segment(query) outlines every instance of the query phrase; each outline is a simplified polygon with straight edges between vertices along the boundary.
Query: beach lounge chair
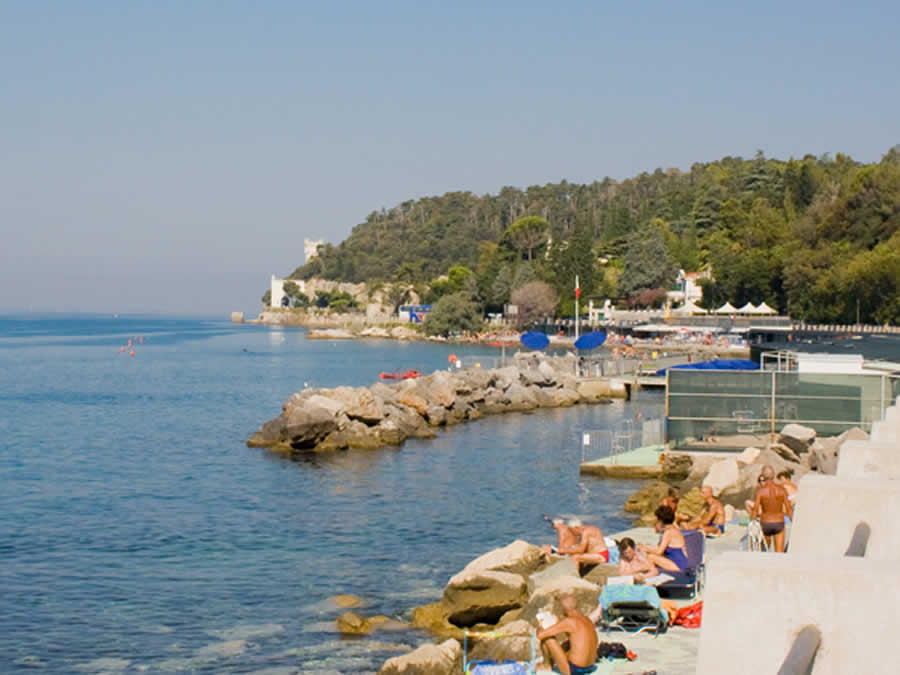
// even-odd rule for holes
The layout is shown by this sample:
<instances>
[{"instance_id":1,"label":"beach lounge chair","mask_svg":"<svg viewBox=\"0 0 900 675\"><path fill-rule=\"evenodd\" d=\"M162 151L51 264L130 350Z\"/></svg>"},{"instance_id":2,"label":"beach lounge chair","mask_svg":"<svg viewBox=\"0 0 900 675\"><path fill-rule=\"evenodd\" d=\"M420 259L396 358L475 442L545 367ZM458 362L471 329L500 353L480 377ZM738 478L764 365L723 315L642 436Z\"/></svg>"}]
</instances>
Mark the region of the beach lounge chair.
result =
<instances>
[{"instance_id":1,"label":"beach lounge chair","mask_svg":"<svg viewBox=\"0 0 900 675\"><path fill-rule=\"evenodd\" d=\"M656 587L643 585L606 585L601 592L598 603L602 606L601 626L605 631L620 630L635 634L647 630L652 630L656 636L668 626L668 615L662 607Z\"/></svg>"},{"instance_id":2,"label":"beach lounge chair","mask_svg":"<svg viewBox=\"0 0 900 675\"><path fill-rule=\"evenodd\" d=\"M702 587L702 576L704 571L705 537L703 530L681 530L685 541L685 552L688 562L687 568L680 572L665 572L675 578L671 581L665 582L657 587L660 596L665 597L687 593L689 598L693 599L700 591Z\"/></svg>"}]
</instances>

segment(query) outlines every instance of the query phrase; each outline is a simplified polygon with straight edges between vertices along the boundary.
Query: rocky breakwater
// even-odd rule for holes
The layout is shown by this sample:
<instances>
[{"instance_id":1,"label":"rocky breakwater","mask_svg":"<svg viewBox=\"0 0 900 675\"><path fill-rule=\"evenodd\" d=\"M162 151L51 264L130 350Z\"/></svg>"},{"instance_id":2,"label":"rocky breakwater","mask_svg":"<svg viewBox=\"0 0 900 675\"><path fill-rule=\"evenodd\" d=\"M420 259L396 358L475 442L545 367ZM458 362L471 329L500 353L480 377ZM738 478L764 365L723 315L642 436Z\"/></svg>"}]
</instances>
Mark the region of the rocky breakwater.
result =
<instances>
[{"instance_id":1,"label":"rocky breakwater","mask_svg":"<svg viewBox=\"0 0 900 675\"><path fill-rule=\"evenodd\" d=\"M869 434L858 428L852 428L835 437L819 437L814 429L793 423L784 426L773 442L750 447L730 457L705 456L701 453L685 454L669 454L665 459L662 479L645 484L626 501L624 510L638 514L634 524L648 526L656 522L654 511L673 485L681 491L678 511L690 517L697 516L704 506L701 487L710 486L714 494L726 507L726 515L729 519L745 509L747 501L755 498L758 478L764 465L771 465L777 473L788 471L794 484L808 472L830 475L835 474L841 446L848 440L866 440Z\"/></svg>"},{"instance_id":2,"label":"rocky breakwater","mask_svg":"<svg viewBox=\"0 0 900 675\"><path fill-rule=\"evenodd\" d=\"M281 414L263 425L247 442L250 447L265 447L285 451L329 451L350 448L368 449L401 444L408 438L433 438L436 429L493 414L570 406L581 403L604 403L613 398L625 398L625 390L605 380L577 380L574 376L574 355L551 357L541 354L519 354L514 359L514 365L496 369L471 368L453 372L439 371L427 376L388 384L378 382L369 387L339 387L331 389L305 389L294 394L283 404Z\"/></svg>"},{"instance_id":3,"label":"rocky breakwater","mask_svg":"<svg viewBox=\"0 0 900 675\"><path fill-rule=\"evenodd\" d=\"M522 540L517 540L507 546L491 551L474 560L449 580L438 602L413 610L413 624L429 631L444 642L439 645L427 645L407 654L389 659L379 671L380 675L415 672L435 675L459 671L462 659L462 638L464 630L489 631L501 628L504 636L480 641L477 637L469 639L469 659L528 660L531 652L531 636L537 625L537 612L547 608L559 616L558 600L569 594L574 595L582 612L588 613L596 608L599 593L608 575L618 574L616 565L598 565L584 577L580 577L574 562L564 558L548 564L542 557L540 548Z\"/></svg>"}]
</instances>

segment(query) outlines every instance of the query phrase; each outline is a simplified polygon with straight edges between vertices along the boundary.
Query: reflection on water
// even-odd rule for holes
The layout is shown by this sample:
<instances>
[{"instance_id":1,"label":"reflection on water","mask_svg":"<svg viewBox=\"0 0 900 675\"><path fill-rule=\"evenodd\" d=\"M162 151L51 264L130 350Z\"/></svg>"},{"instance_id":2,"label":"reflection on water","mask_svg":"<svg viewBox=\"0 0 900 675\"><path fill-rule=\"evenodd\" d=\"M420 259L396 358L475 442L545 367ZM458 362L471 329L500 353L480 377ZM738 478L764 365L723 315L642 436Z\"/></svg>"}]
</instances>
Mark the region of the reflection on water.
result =
<instances>
[{"instance_id":1,"label":"reflection on water","mask_svg":"<svg viewBox=\"0 0 900 675\"><path fill-rule=\"evenodd\" d=\"M19 345L0 348L0 372L7 374L1 423L7 444L0 455L0 589L0 673L28 667L50 673L101 672L374 672L386 658L429 638L419 631L389 632L355 640L336 640L333 621L342 611L327 599L348 592L364 599L360 613L408 620L411 607L436 600L448 578L476 556L521 537L538 544L554 540L542 514L577 514L611 532L629 524L620 506L636 485L579 477L579 430L601 427L641 410L660 413L661 399L496 416L441 431L434 440L411 440L399 448L285 456L245 447L245 439L305 382L330 386L371 384L381 370L414 367L425 372L446 366L447 346L424 343L306 341L302 330L230 325L224 322L144 321L139 326L148 339L134 359L117 354L120 334L136 334L135 325L84 320L10 329ZM494 350L454 346L456 355L491 356Z\"/></svg>"}]
</instances>

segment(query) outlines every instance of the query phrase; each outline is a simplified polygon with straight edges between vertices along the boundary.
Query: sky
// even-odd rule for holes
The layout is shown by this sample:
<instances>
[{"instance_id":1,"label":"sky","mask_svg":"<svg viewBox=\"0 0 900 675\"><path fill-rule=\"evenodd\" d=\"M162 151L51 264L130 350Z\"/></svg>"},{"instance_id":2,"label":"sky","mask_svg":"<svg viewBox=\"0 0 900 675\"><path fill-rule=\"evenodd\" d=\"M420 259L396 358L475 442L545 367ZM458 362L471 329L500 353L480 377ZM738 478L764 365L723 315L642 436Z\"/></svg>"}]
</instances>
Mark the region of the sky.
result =
<instances>
[{"instance_id":1,"label":"sky","mask_svg":"<svg viewBox=\"0 0 900 675\"><path fill-rule=\"evenodd\" d=\"M464 189L479 194L558 181L588 182L734 156L751 157L758 149L773 158L843 152L862 162L876 161L900 140L899 40L900 2L757 2L753 3L580 1L454 2L149 1L0 1L0 247L0 312L43 311L257 315L271 275L286 276L302 263L304 237L340 243L370 212L423 196Z\"/></svg>"}]
</instances>

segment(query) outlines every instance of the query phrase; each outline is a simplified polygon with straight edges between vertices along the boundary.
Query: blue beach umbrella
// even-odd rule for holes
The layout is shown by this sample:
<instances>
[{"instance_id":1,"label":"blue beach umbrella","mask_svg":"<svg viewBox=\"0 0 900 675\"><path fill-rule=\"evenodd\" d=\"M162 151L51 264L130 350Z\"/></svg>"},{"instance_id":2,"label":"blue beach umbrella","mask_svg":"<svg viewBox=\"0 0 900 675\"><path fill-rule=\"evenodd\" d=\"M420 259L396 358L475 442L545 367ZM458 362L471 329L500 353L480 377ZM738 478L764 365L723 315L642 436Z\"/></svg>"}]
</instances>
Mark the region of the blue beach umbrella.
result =
<instances>
[{"instance_id":1,"label":"blue beach umbrella","mask_svg":"<svg viewBox=\"0 0 900 675\"><path fill-rule=\"evenodd\" d=\"M520 340L522 344L530 349L537 350L541 350L545 348L549 345L549 338L543 333L534 331L530 331L521 335Z\"/></svg>"},{"instance_id":2,"label":"blue beach umbrella","mask_svg":"<svg viewBox=\"0 0 900 675\"><path fill-rule=\"evenodd\" d=\"M575 341L574 345L577 349L588 350L594 349L601 346L605 341L607 336L604 332L597 331L583 334Z\"/></svg>"}]
</instances>

